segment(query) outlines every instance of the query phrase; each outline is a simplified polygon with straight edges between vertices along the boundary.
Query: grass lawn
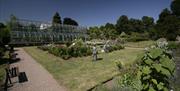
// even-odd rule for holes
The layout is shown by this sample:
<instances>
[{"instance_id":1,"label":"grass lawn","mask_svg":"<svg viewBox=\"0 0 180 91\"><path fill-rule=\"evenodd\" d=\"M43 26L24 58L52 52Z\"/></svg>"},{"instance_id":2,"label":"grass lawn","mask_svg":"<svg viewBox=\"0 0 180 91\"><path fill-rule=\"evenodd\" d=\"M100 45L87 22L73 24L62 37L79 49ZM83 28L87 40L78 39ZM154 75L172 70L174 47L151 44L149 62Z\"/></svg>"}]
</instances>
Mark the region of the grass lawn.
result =
<instances>
[{"instance_id":1,"label":"grass lawn","mask_svg":"<svg viewBox=\"0 0 180 91\"><path fill-rule=\"evenodd\" d=\"M129 47L142 48L148 47L154 44L155 43L157 42L153 41L140 41L138 42L128 42L124 44L125 46Z\"/></svg>"},{"instance_id":2,"label":"grass lawn","mask_svg":"<svg viewBox=\"0 0 180 91\"><path fill-rule=\"evenodd\" d=\"M2 86L3 84L4 86L5 74L6 76L5 72L5 68L7 67L7 64L6 64L8 60L8 52L6 52L4 56L1 58L0 59L0 91L3 89Z\"/></svg>"},{"instance_id":3,"label":"grass lawn","mask_svg":"<svg viewBox=\"0 0 180 91\"><path fill-rule=\"evenodd\" d=\"M0 64L0 91L2 90L2 85L4 84L5 76L5 70L6 64ZM0 61L2 61L1 59Z\"/></svg>"},{"instance_id":4,"label":"grass lawn","mask_svg":"<svg viewBox=\"0 0 180 91\"><path fill-rule=\"evenodd\" d=\"M60 85L64 86L71 91L85 91L90 88L96 85L101 82L106 80L118 74L118 70L116 66L115 61L118 60L122 61L126 64L129 64L134 62L137 57L137 55L143 52L142 50L136 49L125 49L108 53L103 53L98 55L98 58L102 58L103 59L95 62L92 62L92 58L91 56L85 57L72 58L68 60L64 60L59 57L54 56L45 51L40 50L35 47L24 47L25 51L28 53L38 62L51 73L58 82Z\"/></svg>"}]
</instances>

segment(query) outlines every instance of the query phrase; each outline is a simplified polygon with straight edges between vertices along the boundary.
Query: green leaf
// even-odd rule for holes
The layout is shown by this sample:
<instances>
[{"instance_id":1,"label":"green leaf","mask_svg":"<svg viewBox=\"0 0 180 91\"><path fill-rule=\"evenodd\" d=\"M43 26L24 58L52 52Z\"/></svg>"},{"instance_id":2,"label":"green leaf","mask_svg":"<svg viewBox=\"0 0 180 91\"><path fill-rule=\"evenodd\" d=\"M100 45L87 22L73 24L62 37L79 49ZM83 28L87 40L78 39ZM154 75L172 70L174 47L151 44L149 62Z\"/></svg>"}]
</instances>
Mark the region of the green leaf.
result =
<instances>
[{"instance_id":1,"label":"green leaf","mask_svg":"<svg viewBox=\"0 0 180 91\"><path fill-rule=\"evenodd\" d=\"M146 75L148 76L144 76L143 79L144 80L146 80L150 78L150 75Z\"/></svg>"},{"instance_id":2,"label":"green leaf","mask_svg":"<svg viewBox=\"0 0 180 91\"><path fill-rule=\"evenodd\" d=\"M151 79L154 84L158 84L156 79Z\"/></svg>"},{"instance_id":3,"label":"green leaf","mask_svg":"<svg viewBox=\"0 0 180 91\"><path fill-rule=\"evenodd\" d=\"M174 60L172 60L167 57L164 57L160 59L160 61L163 67L168 68L171 72L171 74L174 70L175 68L175 63L172 61Z\"/></svg>"},{"instance_id":4,"label":"green leaf","mask_svg":"<svg viewBox=\"0 0 180 91\"><path fill-rule=\"evenodd\" d=\"M161 82L157 85L158 90L161 90L165 87L163 85L165 84Z\"/></svg>"},{"instance_id":5,"label":"green leaf","mask_svg":"<svg viewBox=\"0 0 180 91\"><path fill-rule=\"evenodd\" d=\"M145 74L150 74L151 72L150 67L146 66L144 68L143 66L142 72Z\"/></svg>"},{"instance_id":6,"label":"green leaf","mask_svg":"<svg viewBox=\"0 0 180 91\"><path fill-rule=\"evenodd\" d=\"M148 59L144 61L146 64L150 65L154 62L152 60L148 58Z\"/></svg>"},{"instance_id":7,"label":"green leaf","mask_svg":"<svg viewBox=\"0 0 180 91\"><path fill-rule=\"evenodd\" d=\"M147 89L149 86L148 82L147 84L144 84L143 89Z\"/></svg>"},{"instance_id":8,"label":"green leaf","mask_svg":"<svg viewBox=\"0 0 180 91\"><path fill-rule=\"evenodd\" d=\"M148 91L157 91L152 87L150 87Z\"/></svg>"},{"instance_id":9,"label":"green leaf","mask_svg":"<svg viewBox=\"0 0 180 91\"><path fill-rule=\"evenodd\" d=\"M160 82L159 84L164 86L164 83Z\"/></svg>"},{"instance_id":10,"label":"green leaf","mask_svg":"<svg viewBox=\"0 0 180 91\"><path fill-rule=\"evenodd\" d=\"M159 48L155 48L157 49L151 49L149 52L149 56L154 59L155 59L160 56L163 52L163 50Z\"/></svg>"},{"instance_id":11,"label":"green leaf","mask_svg":"<svg viewBox=\"0 0 180 91\"><path fill-rule=\"evenodd\" d=\"M153 64L153 67L157 70L155 71L160 72L161 68L162 68L161 65L162 64Z\"/></svg>"},{"instance_id":12,"label":"green leaf","mask_svg":"<svg viewBox=\"0 0 180 91\"><path fill-rule=\"evenodd\" d=\"M141 70L140 72L139 70L137 73L137 78L140 79L142 74Z\"/></svg>"},{"instance_id":13,"label":"green leaf","mask_svg":"<svg viewBox=\"0 0 180 91\"><path fill-rule=\"evenodd\" d=\"M172 74L169 72L170 71L164 68L161 68L161 73L167 76L170 76Z\"/></svg>"},{"instance_id":14,"label":"green leaf","mask_svg":"<svg viewBox=\"0 0 180 91\"><path fill-rule=\"evenodd\" d=\"M163 90L164 91L169 91L168 88L164 87Z\"/></svg>"}]
</instances>

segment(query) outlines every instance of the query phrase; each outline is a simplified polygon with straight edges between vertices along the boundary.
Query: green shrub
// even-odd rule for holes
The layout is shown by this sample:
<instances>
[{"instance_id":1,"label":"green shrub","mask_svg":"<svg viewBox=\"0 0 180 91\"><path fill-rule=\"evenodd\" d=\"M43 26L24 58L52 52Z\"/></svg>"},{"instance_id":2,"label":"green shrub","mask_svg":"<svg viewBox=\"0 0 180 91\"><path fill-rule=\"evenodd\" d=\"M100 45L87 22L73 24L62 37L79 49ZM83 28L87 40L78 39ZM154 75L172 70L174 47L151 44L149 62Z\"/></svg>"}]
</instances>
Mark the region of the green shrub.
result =
<instances>
[{"instance_id":1,"label":"green shrub","mask_svg":"<svg viewBox=\"0 0 180 91\"><path fill-rule=\"evenodd\" d=\"M110 52L117 50L123 49L125 48L121 45L113 45L109 47L108 50Z\"/></svg>"},{"instance_id":2,"label":"green shrub","mask_svg":"<svg viewBox=\"0 0 180 91\"><path fill-rule=\"evenodd\" d=\"M143 60L142 61L139 66L139 71L138 73L140 76L143 87L143 91L168 91L169 87L169 78L173 75L175 68L175 64L171 55L171 54L168 53L167 47L167 43L161 42L163 43L158 43L158 45L154 48L147 50L147 51L144 55L141 60Z\"/></svg>"},{"instance_id":3,"label":"green shrub","mask_svg":"<svg viewBox=\"0 0 180 91\"><path fill-rule=\"evenodd\" d=\"M136 72L133 72L131 71L127 73L122 75L123 76L117 77L113 80L115 80L115 84L112 90L110 91L140 91L142 89L142 85L140 80L139 79L136 75Z\"/></svg>"},{"instance_id":4,"label":"green shrub","mask_svg":"<svg viewBox=\"0 0 180 91\"><path fill-rule=\"evenodd\" d=\"M180 43L178 43L171 41L173 42L169 42L168 45L168 47L171 49L175 49L180 48Z\"/></svg>"},{"instance_id":5,"label":"green shrub","mask_svg":"<svg viewBox=\"0 0 180 91\"><path fill-rule=\"evenodd\" d=\"M120 71L123 67L123 65L121 61L116 61L116 65Z\"/></svg>"},{"instance_id":6,"label":"green shrub","mask_svg":"<svg viewBox=\"0 0 180 91\"><path fill-rule=\"evenodd\" d=\"M149 38L141 37L132 37L125 39L129 42L136 42L143 41L147 41L148 39Z\"/></svg>"},{"instance_id":7,"label":"green shrub","mask_svg":"<svg viewBox=\"0 0 180 91\"><path fill-rule=\"evenodd\" d=\"M3 56L6 50L4 46L0 46L0 58Z\"/></svg>"},{"instance_id":8,"label":"green shrub","mask_svg":"<svg viewBox=\"0 0 180 91\"><path fill-rule=\"evenodd\" d=\"M68 59L72 57L76 57L87 56L92 54L92 51L90 47L85 46L80 43L78 45L74 45L69 47L65 46L61 46L57 45L58 46L53 45L49 46L39 46L38 48L43 50L46 51L47 51L52 54L56 56L58 56L62 58L67 60Z\"/></svg>"}]
</instances>

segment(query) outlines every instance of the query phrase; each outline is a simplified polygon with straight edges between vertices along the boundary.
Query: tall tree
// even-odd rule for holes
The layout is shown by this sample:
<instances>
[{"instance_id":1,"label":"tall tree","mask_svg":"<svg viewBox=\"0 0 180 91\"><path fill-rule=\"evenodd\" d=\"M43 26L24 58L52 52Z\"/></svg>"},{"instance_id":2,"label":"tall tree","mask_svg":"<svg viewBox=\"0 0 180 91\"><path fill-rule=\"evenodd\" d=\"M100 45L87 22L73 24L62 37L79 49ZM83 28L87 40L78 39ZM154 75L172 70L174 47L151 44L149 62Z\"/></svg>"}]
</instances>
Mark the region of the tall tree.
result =
<instances>
[{"instance_id":1,"label":"tall tree","mask_svg":"<svg viewBox=\"0 0 180 91\"><path fill-rule=\"evenodd\" d=\"M78 26L78 23L74 20L70 18L64 18L63 23L63 24L67 25L71 25Z\"/></svg>"},{"instance_id":2,"label":"tall tree","mask_svg":"<svg viewBox=\"0 0 180 91\"><path fill-rule=\"evenodd\" d=\"M164 9L163 9L159 16L159 21L158 19L157 24L159 22L163 22L166 18L167 17L172 15L170 10L166 8Z\"/></svg>"},{"instance_id":3,"label":"tall tree","mask_svg":"<svg viewBox=\"0 0 180 91\"><path fill-rule=\"evenodd\" d=\"M170 11L168 9L164 9L160 14L159 16L159 20L157 22L156 27L157 31L157 35L160 37L164 37L168 39L169 40L175 40L175 39L178 34L179 25L180 23L178 19L175 15L172 15Z\"/></svg>"},{"instance_id":4,"label":"tall tree","mask_svg":"<svg viewBox=\"0 0 180 91\"><path fill-rule=\"evenodd\" d=\"M171 4L171 9L173 13L173 14L179 17L180 17L180 0L173 0Z\"/></svg>"},{"instance_id":5,"label":"tall tree","mask_svg":"<svg viewBox=\"0 0 180 91\"><path fill-rule=\"evenodd\" d=\"M91 39L98 39L102 36L99 36L102 34L100 30L97 26L93 27L90 27L88 31L88 33Z\"/></svg>"},{"instance_id":6,"label":"tall tree","mask_svg":"<svg viewBox=\"0 0 180 91\"><path fill-rule=\"evenodd\" d=\"M10 20L7 25L11 30L13 30L20 26L19 21L18 23L18 19L15 15L11 14L10 16Z\"/></svg>"},{"instance_id":7,"label":"tall tree","mask_svg":"<svg viewBox=\"0 0 180 91\"><path fill-rule=\"evenodd\" d=\"M99 30L101 34L99 35L97 36L99 36L103 39L115 39L116 35L117 35L117 31L115 30L115 26L114 25L110 23L106 23L105 26L100 26Z\"/></svg>"},{"instance_id":8,"label":"tall tree","mask_svg":"<svg viewBox=\"0 0 180 91\"><path fill-rule=\"evenodd\" d=\"M7 27L7 26L2 23L0 23L0 46L8 44L10 41L10 33Z\"/></svg>"},{"instance_id":9,"label":"tall tree","mask_svg":"<svg viewBox=\"0 0 180 91\"><path fill-rule=\"evenodd\" d=\"M122 15L122 17L121 15L117 21L116 25L116 29L119 34L122 32L129 33L129 21L127 16L126 15Z\"/></svg>"},{"instance_id":10,"label":"tall tree","mask_svg":"<svg viewBox=\"0 0 180 91\"><path fill-rule=\"evenodd\" d=\"M173 0L171 4L171 9L173 14L178 18L178 22L180 22L180 0ZM180 23L179 26L178 31L177 29L179 36L180 34Z\"/></svg>"},{"instance_id":11,"label":"tall tree","mask_svg":"<svg viewBox=\"0 0 180 91\"><path fill-rule=\"evenodd\" d=\"M108 23L106 23L105 26L105 28L110 29L115 29L115 28L114 24Z\"/></svg>"},{"instance_id":12,"label":"tall tree","mask_svg":"<svg viewBox=\"0 0 180 91\"><path fill-rule=\"evenodd\" d=\"M62 24L61 18L58 12L57 11L53 17L53 19L52 23L55 24Z\"/></svg>"},{"instance_id":13,"label":"tall tree","mask_svg":"<svg viewBox=\"0 0 180 91\"><path fill-rule=\"evenodd\" d=\"M147 16L143 16L142 19L143 24L146 30L147 29L148 29L154 26L154 19L151 17Z\"/></svg>"},{"instance_id":14,"label":"tall tree","mask_svg":"<svg viewBox=\"0 0 180 91\"><path fill-rule=\"evenodd\" d=\"M136 32L140 33L144 32L143 26L144 28L142 21L138 19L134 19L132 17L129 21L129 29L130 27L129 32Z\"/></svg>"}]
</instances>

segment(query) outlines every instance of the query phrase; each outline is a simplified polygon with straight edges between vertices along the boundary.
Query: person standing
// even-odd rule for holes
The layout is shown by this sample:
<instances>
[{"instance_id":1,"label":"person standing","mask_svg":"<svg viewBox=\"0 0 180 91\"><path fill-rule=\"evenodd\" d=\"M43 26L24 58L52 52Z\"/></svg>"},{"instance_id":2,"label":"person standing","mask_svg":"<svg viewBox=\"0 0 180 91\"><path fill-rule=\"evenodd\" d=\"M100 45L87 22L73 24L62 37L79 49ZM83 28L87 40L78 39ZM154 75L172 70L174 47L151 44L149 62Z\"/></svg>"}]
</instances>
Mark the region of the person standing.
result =
<instances>
[{"instance_id":1,"label":"person standing","mask_svg":"<svg viewBox=\"0 0 180 91\"><path fill-rule=\"evenodd\" d=\"M93 61L96 61L97 59L97 51L95 43L93 46Z\"/></svg>"}]
</instances>

